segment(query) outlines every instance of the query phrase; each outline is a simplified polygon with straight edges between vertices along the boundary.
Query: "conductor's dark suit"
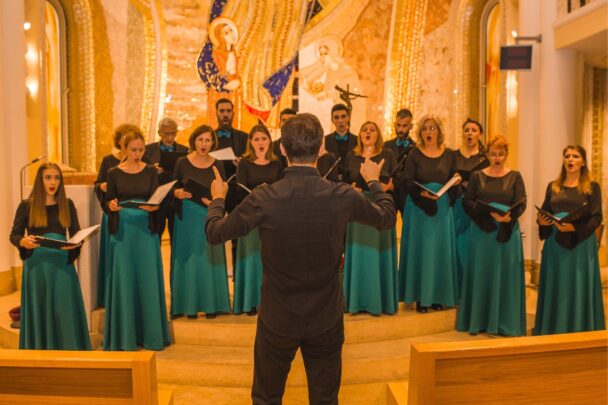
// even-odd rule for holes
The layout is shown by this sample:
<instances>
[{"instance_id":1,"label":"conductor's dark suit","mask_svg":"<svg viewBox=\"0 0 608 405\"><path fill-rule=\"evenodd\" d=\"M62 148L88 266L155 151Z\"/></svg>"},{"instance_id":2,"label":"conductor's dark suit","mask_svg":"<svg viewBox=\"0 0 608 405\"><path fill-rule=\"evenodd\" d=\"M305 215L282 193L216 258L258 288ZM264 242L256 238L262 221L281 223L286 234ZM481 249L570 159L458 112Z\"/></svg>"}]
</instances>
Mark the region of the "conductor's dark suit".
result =
<instances>
[{"instance_id":1,"label":"conductor's dark suit","mask_svg":"<svg viewBox=\"0 0 608 405\"><path fill-rule=\"evenodd\" d=\"M272 184L258 187L228 216L224 218L224 199L215 199L209 207L206 225L207 241L217 244L246 235L255 227L260 230L263 277L255 346L255 360L252 396L254 404L280 404L290 364L299 346L301 349L308 378L310 402L314 404L337 403L341 374L341 348L344 340L343 329L344 300L339 270L347 222L355 221L384 230L395 226L395 208L391 197L382 190L379 182L370 182L374 204L347 184L331 182L320 177L316 168L297 166L285 169L284 178Z\"/></svg>"}]
</instances>

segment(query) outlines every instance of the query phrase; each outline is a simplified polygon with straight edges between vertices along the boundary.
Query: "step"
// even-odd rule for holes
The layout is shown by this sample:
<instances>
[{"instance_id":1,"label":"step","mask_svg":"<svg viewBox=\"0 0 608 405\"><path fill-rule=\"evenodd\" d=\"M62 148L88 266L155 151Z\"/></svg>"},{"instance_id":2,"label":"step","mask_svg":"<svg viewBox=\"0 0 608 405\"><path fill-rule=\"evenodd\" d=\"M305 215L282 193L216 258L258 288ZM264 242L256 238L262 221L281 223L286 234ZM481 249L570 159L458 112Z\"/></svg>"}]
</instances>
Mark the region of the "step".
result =
<instances>
[{"instance_id":1,"label":"step","mask_svg":"<svg viewBox=\"0 0 608 405\"><path fill-rule=\"evenodd\" d=\"M246 387L251 385L253 374L253 347L204 346L177 344L157 353L157 375L159 382L166 383L211 386ZM410 344L407 339L378 342L348 344L343 347L343 368L342 381L347 384L367 383L408 378ZM299 351L293 362L287 384L291 386L306 386L306 379L304 365Z\"/></svg>"},{"instance_id":2,"label":"step","mask_svg":"<svg viewBox=\"0 0 608 405\"><path fill-rule=\"evenodd\" d=\"M251 387L232 387L216 386L212 387L191 385L169 384L159 384L159 389L173 390L174 405L239 405L251 403ZM386 405L388 388L386 382L378 383L354 384L342 384L339 393L339 403L349 405ZM293 387L287 386L283 399L283 405L308 405L308 395L306 387Z\"/></svg>"}]
</instances>

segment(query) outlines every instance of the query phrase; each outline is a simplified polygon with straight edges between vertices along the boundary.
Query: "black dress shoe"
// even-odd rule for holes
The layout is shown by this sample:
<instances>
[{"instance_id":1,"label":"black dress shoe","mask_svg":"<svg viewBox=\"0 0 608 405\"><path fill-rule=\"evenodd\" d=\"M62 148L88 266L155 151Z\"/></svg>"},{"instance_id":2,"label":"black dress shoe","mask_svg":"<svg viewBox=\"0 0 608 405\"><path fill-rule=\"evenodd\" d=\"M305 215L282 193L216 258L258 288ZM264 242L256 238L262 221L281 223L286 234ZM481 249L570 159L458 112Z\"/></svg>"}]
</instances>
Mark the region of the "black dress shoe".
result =
<instances>
[{"instance_id":1,"label":"black dress shoe","mask_svg":"<svg viewBox=\"0 0 608 405\"><path fill-rule=\"evenodd\" d=\"M216 314L214 313L206 313L205 316L206 319L214 319L216 318Z\"/></svg>"},{"instance_id":2,"label":"black dress shoe","mask_svg":"<svg viewBox=\"0 0 608 405\"><path fill-rule=\"evenodd\" d=\"M187 318L190 319L197 319L198 316L196 314L194 315L187 315Z\"/></svg>"},{"instance_id":3,"label":"black dress shoe","mask_svg":"<svg viewBox=\"0 0 608 405\"><path fill-rule=\"evenodd\" d=\"M170 317L171 321L172 320L178 319L184 316L183 314L172 314Z\"/></svg>"},{"instance_id":4,"label":"black dress shoe","mask_svg":"<svg viewBox=\"0 0 608 405\"><path fill-rule=\"evenodd\" d=\"M257 313L257 309L258 308L254 307L248 312L247 311L247 315L250 316L255 316Z\"/></svg>"},{"instance_id":5,"label":"black dress shoe","mask_svg":"<svg viewBox=\"0 0 608 405\"><path fill-rule=\"evenodd\" d=\"M416 306L416 311L420 313L427 313L428 311L428 307L423 306L419 305Z\"/></svg>"},{"instance_id":6,"label":"black dress shoe","mask_svg":"<svg viewBox=\"0 0 608 405\"><path fill-rule=\"evenodd\" d=\"M438 304L433 304L432 303L431 308L436 311L441 311L445 309L443 306L444 305Z\"/></svg>"}]
</instances>

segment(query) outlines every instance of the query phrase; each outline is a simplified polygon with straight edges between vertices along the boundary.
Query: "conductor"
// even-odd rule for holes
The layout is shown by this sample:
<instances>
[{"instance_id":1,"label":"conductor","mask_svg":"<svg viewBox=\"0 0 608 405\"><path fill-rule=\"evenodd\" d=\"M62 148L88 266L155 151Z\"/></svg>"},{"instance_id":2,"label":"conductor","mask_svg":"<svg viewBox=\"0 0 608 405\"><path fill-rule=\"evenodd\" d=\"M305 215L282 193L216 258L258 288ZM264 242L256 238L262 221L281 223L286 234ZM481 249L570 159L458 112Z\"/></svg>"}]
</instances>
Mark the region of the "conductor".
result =
<instances>
[{"instance_id":1,"label":"conductor","mask_svg":"<svg viewBox=\"0 0 608 405\"><path fill-rule=\"evenodd\" d=\"M259 228L263 269L263 277L254 351L254 376L252 390L252 404L281 404L291 363L296 352L300 347L307 375L310 404L337 404L341 377L341 356L344 337L344 300L339 270L346 226L351 220L386 231L395 225L396 217L393 199L382 191L379 176L384 160L377 164L368 159L361 165L361 174L373 194L372 203L346 183L334 183L321 177L315 166L323 136L323 130L317 118L310 114L300 114L285 123L281 130L281 152L287 157L288 167L284 172L284 178L270 185L259 186L230 214L224 217L227 186L217 172L211 185L212 203L209 207L206 225L206 235L210 243L217 244L246 235L254 228Z\"/></svg>"}]
</instances>

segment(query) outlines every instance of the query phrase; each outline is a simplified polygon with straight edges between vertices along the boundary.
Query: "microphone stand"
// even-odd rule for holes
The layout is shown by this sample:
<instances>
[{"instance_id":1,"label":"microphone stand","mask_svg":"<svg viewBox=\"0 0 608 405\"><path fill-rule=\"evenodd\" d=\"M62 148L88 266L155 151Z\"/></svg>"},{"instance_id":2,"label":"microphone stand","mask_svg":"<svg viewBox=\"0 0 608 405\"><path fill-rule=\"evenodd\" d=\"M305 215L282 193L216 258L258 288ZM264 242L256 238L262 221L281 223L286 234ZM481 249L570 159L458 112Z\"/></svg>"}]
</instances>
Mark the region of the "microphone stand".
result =
<instances>
[{"instance_id":1,"label":"microphone stand","mask_svg":"<svg viewBox=\"0 0 608 405\"><path fill-rule=\"evenodd\" d=\"M25 183L25 171L28 167L46 157L46 155L42 155L42 156L36 158L22 167L20 171L20 194L21 200L24 200L23 194L23 190Z\"/></svg>"}]
</instances>

